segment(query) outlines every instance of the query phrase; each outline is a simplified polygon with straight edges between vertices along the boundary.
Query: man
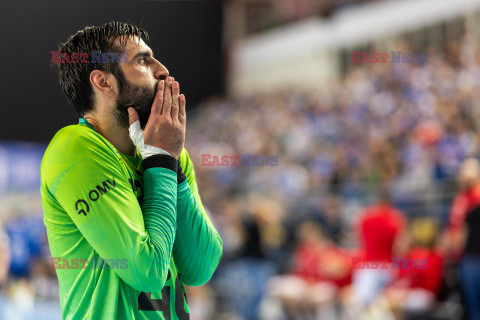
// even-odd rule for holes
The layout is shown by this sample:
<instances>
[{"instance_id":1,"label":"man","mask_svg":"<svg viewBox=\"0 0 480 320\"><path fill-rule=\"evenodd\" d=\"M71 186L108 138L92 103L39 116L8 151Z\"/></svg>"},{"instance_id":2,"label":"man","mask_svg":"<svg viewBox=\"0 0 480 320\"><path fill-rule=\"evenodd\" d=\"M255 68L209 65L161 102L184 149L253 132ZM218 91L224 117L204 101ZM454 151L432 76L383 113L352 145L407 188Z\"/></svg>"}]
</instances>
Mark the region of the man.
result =
<instances>
[{"instance_id":1,"label":"man","mask_svg":"<svg viewBox=\"0 0 480 320\"><path fill-rule=\"evenodd\" d=\"M192 163L184 146L186 120L184 95L180 94L179 83L169 76L168 70L154 58L151 50L145 43L149 38L145 31L127 23L110 22L98 27L85 27L60 45L59 81L70 103L81 117L78 125L67 126L57 133L46 150L41 167L41 189L45 223L54 266L59 280L62 319L190 319L184 285L196 286L204 284L210 279L220 260L222 252L222 242L203 206L199 195ZM92 63L75 63L71 57L77 54L91 52L116 53L129 58L111 63L101 63L97 60Z\"/></svg>"},{"instance_id":2,"label":"man","mask_svg":"<svg viewBox=\"0 0 480 320\"><path fill-rule=\"evenodd\" d=\"M404 233L406 225L406 220L402 212L398 210L392 205L389 192L386 186L381 186L379 192L379 200L377 204L367 207L359 217L356 223L356 230L359 240L360 247L363 252L363 257L360 257L360 265L353 266L352 281L353 291L357 300L357 307L361 309L370 307L383 290L387 284L393 280L394 276L392 268L393 259L399 257L401 252L401 246L404 242Z\"/></svg>"},{"instance_id":3,"label":"man","mask_svg":"<svg viewBox=\"0 0 480 320\"><path fill-rule=\"evenodd\" d=\"M468 315L468 319L480 319L480 307L478 303L480 300L480 162L475 158L467 158L462 163L457 174L457 181L460 188L459 192L454 198L451 209L447 226L443 236L443 246L449 256L458 266L461 275L460 280Z\"/></svg>"},{"instance_id":4,"label":"man","mask_svg":"<svg viewBox=\"0 0 480 320\"><path fill-rule=\"evenodd\" d=\"M448 255L450 255L453 259L458 261L464 253L464 249L466 237L465 226L470 212L480 206L480 166L478 160L474 158L467 158L462 163L459 168L457 176L457 182L460 189L453 201L449 215L447 227L442 240Z\"/></svg>"}]
</instances>

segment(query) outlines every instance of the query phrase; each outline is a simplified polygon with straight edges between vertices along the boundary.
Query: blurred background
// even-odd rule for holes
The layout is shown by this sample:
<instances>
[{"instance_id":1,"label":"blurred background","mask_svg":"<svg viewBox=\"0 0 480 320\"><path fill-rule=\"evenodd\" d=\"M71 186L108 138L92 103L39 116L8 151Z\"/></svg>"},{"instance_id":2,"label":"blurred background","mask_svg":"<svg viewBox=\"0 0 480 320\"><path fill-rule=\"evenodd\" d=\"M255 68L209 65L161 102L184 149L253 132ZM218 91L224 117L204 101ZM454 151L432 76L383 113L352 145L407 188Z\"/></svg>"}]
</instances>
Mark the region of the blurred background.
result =
<instances>
[{"instance_id":1,"label":"blurred background","mask_svg":"<svg viewBox=\"0 0 480 320\"><path fill-rule=\"evenodd\" d=\"M112 20L129 21L146 29L151 35L150 45L158 58L180 82L189 102L186 146L194 163L201 196L224 243L224 254L218 270L207 285L187 289L192 320L443 319L480 319L480 74L480 0L227 0L223 1L135 1L66 3L2 2L0 7L3 47L0 51L2 120L0 138L0 319L60 319L57 282L46 237L39 191L39 166L45 147L59 128L79 121L58 87L56 75L50 64L50 51L80 28ZM267 165L205 166L200 155L278 157ZM352 63L352 51L390 54L384 63ZM392 62L392 52L426 54L428 61Z\"/></svg>"}]
</instances>

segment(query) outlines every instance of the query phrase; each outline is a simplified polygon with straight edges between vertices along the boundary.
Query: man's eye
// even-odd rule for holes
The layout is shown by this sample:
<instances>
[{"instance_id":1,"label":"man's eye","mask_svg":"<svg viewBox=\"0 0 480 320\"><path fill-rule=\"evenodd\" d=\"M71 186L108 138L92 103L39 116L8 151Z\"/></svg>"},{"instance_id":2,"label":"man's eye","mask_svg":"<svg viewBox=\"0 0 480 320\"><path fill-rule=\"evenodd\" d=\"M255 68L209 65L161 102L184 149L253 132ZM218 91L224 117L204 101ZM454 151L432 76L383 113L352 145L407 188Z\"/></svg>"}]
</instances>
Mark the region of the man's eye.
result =
<instances>
[{"instance_id":1,"label":"man's eye","mask_svg":"<svg viewBox=\"0 0 480 320\"><path fill-rule=\"evenodd\" d=\"M142 64L146 62L146 58L142 58L138 61Z\"/></svg>"}]
</instances>

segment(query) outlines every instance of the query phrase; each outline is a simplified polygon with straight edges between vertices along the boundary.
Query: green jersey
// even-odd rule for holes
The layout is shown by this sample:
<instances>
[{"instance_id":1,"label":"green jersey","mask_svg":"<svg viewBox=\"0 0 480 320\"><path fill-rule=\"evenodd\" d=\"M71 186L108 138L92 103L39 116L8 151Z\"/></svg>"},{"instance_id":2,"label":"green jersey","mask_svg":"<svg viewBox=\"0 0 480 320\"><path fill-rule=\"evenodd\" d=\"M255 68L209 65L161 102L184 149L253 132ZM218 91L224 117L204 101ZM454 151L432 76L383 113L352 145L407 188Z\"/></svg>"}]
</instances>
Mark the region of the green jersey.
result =
<instances>
[{"instance_id":1,"label":"green jersey","mask_svg":"<svg viewBox=\"0 0 480 320\"><path fill-rule=\"evenodd\" d=\"M220 260L222 253L222 241L203 207L198 191L193 165L185 148L180 156L180 162L187 179L178 185L176 172L171 168L156 166L143 170L141 156L133 157L121 153L107 140L95 131L82 117L79 124L68 126L60 130L51 141L44 155L41 166L41 192L44 217L52 258L59 284L62 319L190 319L184 285L196 286L204 284L210 279Z\"/></svg>"}]
</instances>

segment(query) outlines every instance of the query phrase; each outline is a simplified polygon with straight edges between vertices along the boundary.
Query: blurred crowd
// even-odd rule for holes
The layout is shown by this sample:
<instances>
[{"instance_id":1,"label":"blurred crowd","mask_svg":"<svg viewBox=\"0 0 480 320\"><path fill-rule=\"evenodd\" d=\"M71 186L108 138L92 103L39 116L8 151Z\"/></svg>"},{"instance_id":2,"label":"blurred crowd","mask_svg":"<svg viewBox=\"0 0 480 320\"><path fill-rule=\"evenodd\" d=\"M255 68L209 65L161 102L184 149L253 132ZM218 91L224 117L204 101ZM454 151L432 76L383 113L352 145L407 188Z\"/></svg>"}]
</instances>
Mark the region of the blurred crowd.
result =
<instances>
[{"instance_id":1,"label":"blurred crowd","mask_svg":"<svg viewBox=\"0 0 480 320\"><path fill-rule=\"evenodd\" d=\"M476 213L480 200L479 134L480 104L480 51L475 38L466 37L461 40L448 42L442 47L427 47L428 63L364 64L352 66L342 78L321 87L315 92L306 92L291 88L267 94L207 100L188 116L187 148L194 163L202 199L224 241L224 255L213 280L203 287L187 288L192 320L223 319L233 320L382 319L460 319L466 311L471 319L478 319L480 254ZM7 305L17 304L22 312L28 312L38 300L58 302L58 286L51 262L39 204L25 208L29 215L17 214L4 219L11 207L0 206L4 223L0 237L0 292L0 315ZM206 166L201 155L242 159L236 164L222 161ZM419 49L403 45L394 50L417 53ZM259 161L243 161L248 157L259 157ZM276 161L262 161L275 156Z\"/></svg>"},{"instance_id":2,"label":"blurred crowd","mask_svg":"<svg viewBox=\"0 0 480 320\"><path fill-rule=\"evenodd\" d=\"M290 88L267 94L209 100L199 107L197 113L189 115L187 146L195 165L203 201L209 209L224 241L224 257L211 287L193 290L192 302L203 306L203 313L208 315L207 305L214 309L215 319L460 319L470 299L475 299L480 283L469 293L461 278L475 279L471 271L480 265L474 257L469 270L464 264L469 241L465 227L468 215L479 203L475 189L479 179L475 167L479 156L480 84L480 52L475 38L466 36L460 41L450 41L439 47L427 47L428 63L395 63L354 65L338 82L333 82L313 93ZM205 166L201 154L216 156L259 156L263 159L278 155L278 163L232 165L228 162ZM404 44L394 50L405 52L421 52ZM469 310L470 319L477 319L476 308ZM201 303L206 296L211 297L208 303ZM465 170L459 170L466 158Z\"/></svg>"}]
</instances>

